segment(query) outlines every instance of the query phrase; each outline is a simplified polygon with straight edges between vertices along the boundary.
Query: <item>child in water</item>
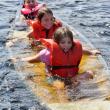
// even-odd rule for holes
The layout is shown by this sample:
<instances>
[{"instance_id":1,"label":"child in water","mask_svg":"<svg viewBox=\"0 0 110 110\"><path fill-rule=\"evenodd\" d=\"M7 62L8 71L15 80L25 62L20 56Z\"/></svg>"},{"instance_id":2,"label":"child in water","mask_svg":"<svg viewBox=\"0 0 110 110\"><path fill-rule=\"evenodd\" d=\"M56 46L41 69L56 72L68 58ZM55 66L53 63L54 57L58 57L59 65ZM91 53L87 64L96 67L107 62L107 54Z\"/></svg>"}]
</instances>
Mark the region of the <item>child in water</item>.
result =
<instances>
[{"instance_id":1,"label":"child in water","mask_svg":"<svg viewBox=\"0 0 110 110\"><path fill-rule=\"evenodd\" d=\"M45 63L46 66L48 83L54 84L55 81L58 80L62 82L66 85L67 84L72 84L77 85L79 79L86 79L93 78L93 73L92 71L88 71L80 75L78 75L79 67L80 62L82 57L83 52L82 47L82 43L81 45L80 41L73 39L73 34L71 30L67 27L59 27L54 34L53 39L42 39L40 40L41 42L46 48L40 51L39 53L32 57L24 58L20 59L23 61L27 61L31 63L37 62L41 62ZM87 50L86 51L87 53Z\"/></svg>"},{"instance_id":2,"label":"child in water","mask_svg":"<svg viewBox=\"0 0 110 110\"><path fill-rule=\"evenodd\" d=\"M62 24L60 20L56 19L55 18L51 9L47 7L42 7L44 8L39 9L37 16L37 17L34 21L30 20L30 24L32 28L32 32L29 33L28 36L30 39L31 41L32 39L32 44L35 45L36 45L36 40L37 42L40 38L44 38L48 39L50 38L51 40L54 33L56 30L57 29L62 26Z\"/></svg>"},{"instance_id":3,"label":"child in water","mask_svg":"<svg viewBox=\"0 0 110 110\"><path fill-rule=\"evenodd\" d=\"M37 4L39 3L35 0L24 0L23 8L22 8L21 12L24 16L26 19L34 19L36 17L38 10L44 6L47 6L44 4Z\"/></svg>"}]
</instances>

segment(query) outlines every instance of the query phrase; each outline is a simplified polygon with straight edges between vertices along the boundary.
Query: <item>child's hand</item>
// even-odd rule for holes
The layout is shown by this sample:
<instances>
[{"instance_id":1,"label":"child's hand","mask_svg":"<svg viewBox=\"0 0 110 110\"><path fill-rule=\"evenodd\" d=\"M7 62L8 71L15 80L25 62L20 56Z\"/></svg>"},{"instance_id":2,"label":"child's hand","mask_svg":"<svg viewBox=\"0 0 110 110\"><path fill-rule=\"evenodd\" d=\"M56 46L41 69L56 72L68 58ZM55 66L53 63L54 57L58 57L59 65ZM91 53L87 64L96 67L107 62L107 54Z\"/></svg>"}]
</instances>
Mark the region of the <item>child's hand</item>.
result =
<instances>
[{"instance_id":1,"label":"child's hand","mask_svg":"<svg viewBox=\"0 0 110 110\"><path fill-rule=\"evenodd\" d=\"M91 50L84 48L83 49L83 54L92 55L102 54L101 53L100 51L95 49L96 50Z\"/></svg>"},{"instance_id":2,"label":"child's hand","mask_svg":"<svg viewBox=\"0 0 110 110\"><path fill-rule=\"evenodd\" d=\"M28 62L29 58L28 57L26 58L21 58L20 61L24 62Z\"/></svg>"},{"instance_id":3,"label":"child's hand","mask_svg":"<svg viewBox=\"0 0 110 110\"><path fill-rule=\"evenodd\" d=\"M15 63L21 60L19 59L21 58L17 57L15 58L10 58L9 60Z\"/></svg>"},{"instance_id":4,"label":"child's hand","mask_svg":"<svg viewBox=\"0 0 110 110\"><path fill-rule=\"evenodd\" d=\"M94 55L101 54L101 52L97 50L92 50L91 53L91 55Z\"/></svg>"},{"instance_id":5,"label":"child's hand","mask_svg":"<svg viewBox=\"0 0 110 110\"><path fill-rule=\"evenodd\" d=\"M32 37L33 39L33 32L29 32L27 35L27 36L29 39L29 41Z\"/></svg>"},{"instance_id":6,"label":"child's hand","mask_svg":"<svg viewBox=\"0 0 110 110\"><path fill-rule=\"evenodd\" d=\"M29 20L25 20L28 26L32 26L33 22L32 20L28 19Z\"/></svg>"}]
</instances>

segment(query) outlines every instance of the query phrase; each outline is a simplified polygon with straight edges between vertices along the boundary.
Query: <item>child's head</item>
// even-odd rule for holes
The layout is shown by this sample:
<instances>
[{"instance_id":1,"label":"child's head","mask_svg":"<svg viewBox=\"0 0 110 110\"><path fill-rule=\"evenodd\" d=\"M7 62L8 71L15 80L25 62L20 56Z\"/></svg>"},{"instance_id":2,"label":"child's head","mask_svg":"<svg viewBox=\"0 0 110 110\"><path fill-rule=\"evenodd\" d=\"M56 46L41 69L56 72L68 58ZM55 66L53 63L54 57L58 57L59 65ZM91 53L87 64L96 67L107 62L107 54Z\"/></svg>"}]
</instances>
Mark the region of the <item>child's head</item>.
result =
<instances>
[{"instance_id":1,"label":"child's head","mask_svg":"<svg viewBox=\"0 0 110 110\"><path fill-rule=\"evenodd\" d=\"M36 0L24 0L24 3L27 4L32 4L36 2Z\"/></svg>"},{"instance_id":2,"label":"child's head","mask_svg":"<svg viewBox=\"0 0 110 110\"><path fill-rule=\"evenodd\" d=\"M59 28L58 28L54 34L54 37L53 38L56 43L59 44L60 47L66 52L73 47L74 43L73 45L73 34L71 30L67 27L61 27Z\"/></svg>"},{"instance_id":3,"label":"child's head","mask_svg":"<svg viewBox=\"0 0 110 110\"><path fill-rule=\"evenodd\" d=\"M51 9L46 7L41 7L43 8L39 9L37 16L37 18L41 23L41 24L44 28L49 29L53 26L53 23L55 19L53 16L53 13Z\"/></svg>"}]
</instances>

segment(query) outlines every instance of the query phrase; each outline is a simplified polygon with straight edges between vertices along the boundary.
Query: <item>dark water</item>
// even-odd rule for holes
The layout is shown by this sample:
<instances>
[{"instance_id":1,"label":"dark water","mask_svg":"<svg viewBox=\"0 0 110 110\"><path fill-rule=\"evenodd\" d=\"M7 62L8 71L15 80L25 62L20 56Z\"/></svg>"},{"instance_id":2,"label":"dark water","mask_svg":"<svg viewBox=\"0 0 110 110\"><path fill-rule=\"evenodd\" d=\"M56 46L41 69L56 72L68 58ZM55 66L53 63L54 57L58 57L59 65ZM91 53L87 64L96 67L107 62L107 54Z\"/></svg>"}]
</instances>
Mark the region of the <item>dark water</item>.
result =
<instances>
[{"instance_id":1,"label":"dark water","mask_svg":"<svg viewBox=\"0 0 110 110\"><path fill-rule=\"evenodd\" d=\"M1 61L4 60L7 54L5 50L5 44L8 38L8 36L6 35L8 35L13 21L15 17L16 9L18 8L14 7L16 8L11 8L15 5L17 5L17 2L14 1L12 5L12 1L3 0L5 1L0 0L0 16L1 14L0 21L0 59Z\"/></svg>"},{"instance_id":2,"label":"dark water","mask_svg":"<svg viewBox=\"0 0 110 110\"><path fill-rule=\"evenodd\" d=\"M110 66L110 36L110 7L110 1L108 0L58 0L41 0L41 2L45 2L53 11L55 15L71 26L74 27L86 36L92 43L95 47L101 51L102 55L106 62L109 68ZM40 110L46 110L38 101L28 89L21 80L18 75L17 72L13 71L14 67L14 65L8 59L10 58L10 54L6 47L6 43L10 38L9 34L13 27L14 21L16 16L16 12L19 6L19 0L0 0L0 16L1 14L0 21L0 71L0 109L6 108L10 108L14 110L35 110L33 109Z\"/></svg>"},{"instance_id":3,"label":"dark water","mask_svg":"<svg viewBox=\"0 0 110 110\"><path fill-rule=\"evenodd\" d=\"M8 39L9 41L12 34L11 35L13 29L17 10L19 7L19 0L0 0L0 16L1 14L0 21L0 110L46 110L46 107L45 107L40 103L39 102L29 89L25 84L21 78L18 74L17 71L14 71L15 67L13 63L9 60L11 55L10 51L9 50L11 49L6 48L6 42L8 42Z\"/></svg>"}]
</instances>

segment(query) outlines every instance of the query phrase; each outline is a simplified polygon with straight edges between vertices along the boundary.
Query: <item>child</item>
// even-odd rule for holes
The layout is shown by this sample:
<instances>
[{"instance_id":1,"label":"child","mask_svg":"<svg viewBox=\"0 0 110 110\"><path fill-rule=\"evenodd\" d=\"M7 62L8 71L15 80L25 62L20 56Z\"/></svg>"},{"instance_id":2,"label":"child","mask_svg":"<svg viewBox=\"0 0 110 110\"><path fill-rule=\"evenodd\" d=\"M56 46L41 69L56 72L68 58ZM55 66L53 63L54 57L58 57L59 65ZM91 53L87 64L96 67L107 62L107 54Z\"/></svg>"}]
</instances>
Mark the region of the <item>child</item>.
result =
<instances>
[{"instance_id":1,"label":"child","mask_svg":"<svg viewBox=\"0 0 110 110\"><path fill-rule=\"evenodd\" d=\"M38 18L34 21L30 21L30 25L32 26L32 32L28 34L29 39L30 38L33 38L34 41L33 42L35 42L37 40L39 40L39 38L47 38L45 39L50 38L52 38L53 35L56 30L57 29L62 26L62 23L58 20L57 20L54 18L52 10L46 7L41 8L38 12L37 17ZM34 44L36 43L34 43L32 43Z\"/></svg>"},{"instance_id":2,"label":"child","mask_svg":"<svg viewBox=\"0 0 110 110\"><path fill-rule=\"evenodd\" d=\"M23 8L22 8L21 12L24 16L26 19L34 19L36 17L38 10L44 6L46 5L44 4L39 4L35 1L37 0L24 0Z\"/></svg>"},{"instance_id":3,"label":"child","mask_svg":"<svg viewBox=\"0 0 110 110\"><path fill-rule=\"evenodd\" d=\"M66 84L68 84L72 83L76 85L77 84L78 84L77 80L82 79L86 79L93 78L93 73L92 71L88 71L80 75L78 75L79 66L82 56L83 52L81 43L77 40L73 40L73 33L68 29L70 28L64 27L60 27L59 30L58 28L54 34L54 35L53 39L42 39L40 40L45 47L46 45L46 49L41 50L38 54L33 57L23 58L22 61L27 61L31 63L36 62L41 62L45 63L47 72L47 78L49 82L49 83L54 84L55 81L58 80L62 81Z\"/></svg>"}]
</instances>

